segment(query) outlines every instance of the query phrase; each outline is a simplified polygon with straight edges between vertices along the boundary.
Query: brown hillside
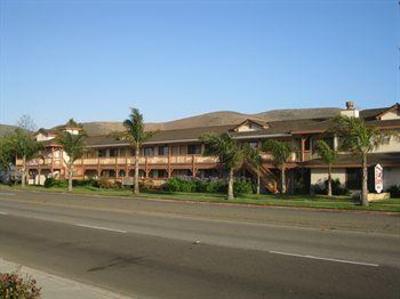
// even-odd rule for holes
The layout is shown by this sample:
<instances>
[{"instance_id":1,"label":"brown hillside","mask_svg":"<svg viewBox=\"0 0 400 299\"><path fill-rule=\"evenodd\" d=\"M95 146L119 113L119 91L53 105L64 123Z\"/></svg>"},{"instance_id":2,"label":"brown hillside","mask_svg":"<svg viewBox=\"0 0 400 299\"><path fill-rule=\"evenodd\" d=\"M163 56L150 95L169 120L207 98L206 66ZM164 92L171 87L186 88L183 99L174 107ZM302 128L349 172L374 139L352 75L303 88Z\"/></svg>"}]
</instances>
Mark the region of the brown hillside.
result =
<instances>
[{"instance_id":1,"label":"brown hillside","mask_svg":"<svg viewBox=\"0 0 400 299\"><path fill-rule=\"evenodd\" d=\"M146 130L172 130L198 127L219 126L233 124L237 124L248 118L264 121L289 120L299 119L331 117L339 112L340 108L311 108L309 109L298 109L274 110L256 114L246 114L229 111L221 111L208 113L166 122L154 123L146 123ZM92 136L109 134L114 131L121 131L123 128L122 123L118 122L87 122L82 124L87 133Z\"/></svg>"}]
</instances>

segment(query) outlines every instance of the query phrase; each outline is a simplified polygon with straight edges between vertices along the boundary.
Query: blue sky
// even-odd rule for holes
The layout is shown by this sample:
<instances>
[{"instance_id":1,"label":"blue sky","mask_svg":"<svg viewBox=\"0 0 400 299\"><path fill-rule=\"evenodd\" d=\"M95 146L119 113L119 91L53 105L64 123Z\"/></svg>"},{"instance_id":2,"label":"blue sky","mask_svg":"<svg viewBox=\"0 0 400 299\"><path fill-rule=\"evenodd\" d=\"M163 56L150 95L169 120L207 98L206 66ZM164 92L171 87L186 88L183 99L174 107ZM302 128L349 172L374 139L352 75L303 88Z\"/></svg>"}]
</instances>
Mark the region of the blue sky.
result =
<instances>
[{"instance_id":1,"label":"blue sky","mask_svg":"<svg viewBox=\"0 0 400 299\"><path fill-rule=\"evenodd\" d=\"M327 106L343 106L345 99L352 99L362 108L390 105L400 101L399 52L400 11L397 1L323 1L100 1L56 0L36 1L0 0L1 27L0 36L0 123L14 124L22 114L30 114L39 126L47 127L62 123L72 116L79 121L110 120L123 120L127 116L130 105L140 108L147 121L163 121L216 110L229 110L250 113L266 111L270 109Z\"/></svg>"}]
</instances>

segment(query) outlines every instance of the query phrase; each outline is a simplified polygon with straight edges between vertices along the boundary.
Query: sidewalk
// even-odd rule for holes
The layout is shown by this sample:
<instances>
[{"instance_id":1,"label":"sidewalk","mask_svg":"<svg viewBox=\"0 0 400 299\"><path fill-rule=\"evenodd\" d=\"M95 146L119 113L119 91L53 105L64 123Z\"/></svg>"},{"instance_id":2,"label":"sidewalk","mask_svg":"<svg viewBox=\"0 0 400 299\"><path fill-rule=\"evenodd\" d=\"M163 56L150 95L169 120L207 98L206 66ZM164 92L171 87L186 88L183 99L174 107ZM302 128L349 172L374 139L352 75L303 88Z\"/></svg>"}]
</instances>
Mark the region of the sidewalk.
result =
<instances>
[{"instance_id":1,"label":"sidewalk","mask_svg":"<svg viewBox=\"0 0 400 299\"><path fill-rule=\"evenodd\" d=\"M94 299L132 299L132 298L113 293L93 286L87 285L71 280L37 270L4 260L5 259L0 258L0 273L9 272L17 272L23 276L28 275L37 280L37 285L43 289L41 291L42 299L69 299L73 298Z\"/></svg>"}]
</instances>

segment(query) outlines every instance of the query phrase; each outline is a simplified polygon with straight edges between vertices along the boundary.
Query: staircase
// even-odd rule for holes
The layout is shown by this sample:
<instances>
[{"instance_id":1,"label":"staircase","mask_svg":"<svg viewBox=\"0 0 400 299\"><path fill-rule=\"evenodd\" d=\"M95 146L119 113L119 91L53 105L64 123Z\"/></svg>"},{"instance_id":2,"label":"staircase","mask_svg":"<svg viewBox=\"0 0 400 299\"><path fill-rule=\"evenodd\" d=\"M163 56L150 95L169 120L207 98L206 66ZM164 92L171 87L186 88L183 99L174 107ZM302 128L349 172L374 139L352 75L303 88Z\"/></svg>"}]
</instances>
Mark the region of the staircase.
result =
<instances>
[{"instance_id":1,"label":"staircase","mask_svg":"<svg viewBox=\"0 0 400 299\"><path fill-rule=\"evenodd\" d=\"M278 180L276 176L270 169L266 168L261 165L258 169L253 165L249 163L245 162L243 166L254 175L257 176L259 172L261 183L261 187L263 187L273 194L278 192Z\"/></svg>"}]
</instances>

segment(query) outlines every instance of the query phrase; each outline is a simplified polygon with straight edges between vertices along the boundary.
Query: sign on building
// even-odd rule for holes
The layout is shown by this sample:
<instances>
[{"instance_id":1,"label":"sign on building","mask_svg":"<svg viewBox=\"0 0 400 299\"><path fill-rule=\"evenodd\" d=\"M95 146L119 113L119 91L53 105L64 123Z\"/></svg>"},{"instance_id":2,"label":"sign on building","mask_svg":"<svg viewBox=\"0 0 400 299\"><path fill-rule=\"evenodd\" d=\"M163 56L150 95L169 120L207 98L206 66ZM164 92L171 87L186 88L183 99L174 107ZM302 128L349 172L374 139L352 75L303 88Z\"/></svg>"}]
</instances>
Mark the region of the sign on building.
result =
<instances>
[{"instance_id":1,"label":"sign on building","mask_svg":"<svg viewBox=\"0 0 400 299\"><path fill-rule=\"evenodd\" d=\"M377 193L381 193L383 190L383 167L379 164L378 163L375 167L375 189Z\"/></svg>"}]
</instances>

